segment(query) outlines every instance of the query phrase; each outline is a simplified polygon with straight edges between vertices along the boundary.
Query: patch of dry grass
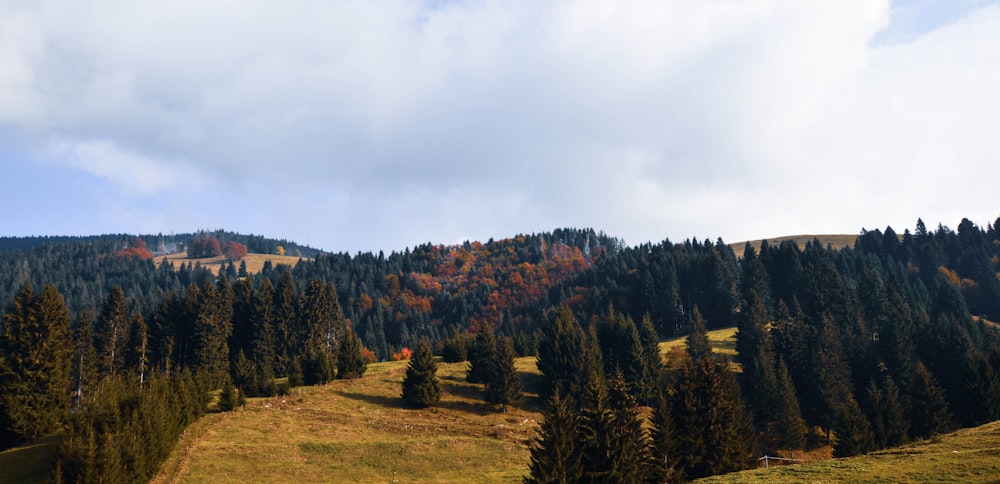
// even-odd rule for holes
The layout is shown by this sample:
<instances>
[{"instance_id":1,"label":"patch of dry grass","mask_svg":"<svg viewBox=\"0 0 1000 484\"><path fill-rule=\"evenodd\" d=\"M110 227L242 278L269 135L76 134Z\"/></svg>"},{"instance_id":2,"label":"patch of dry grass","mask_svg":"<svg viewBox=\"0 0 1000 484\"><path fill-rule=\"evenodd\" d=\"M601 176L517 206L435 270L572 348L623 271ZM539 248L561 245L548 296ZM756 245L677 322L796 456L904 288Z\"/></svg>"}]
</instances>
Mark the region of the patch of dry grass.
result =
<instances>
[{"instance_id":1,"label":"patch of dry grass","mask_svg":"<svg viewBox=\"0 0 1000 484\"><path fill-rule=\"evenodd\" d=\"M217 275L222 267L228 263L228 259L224 256L196 259L188 258L186 252L176 253L155 258L154 260L158 267L165 261L171 264L175 269L179 268L181 264L198 264L210 270ZM260 254L252 253L246 255L242 260L246 262L248 272L252 274L260 273L266 261L270 260L273 266L284 265L295 266L299 260L312 260L298 257L299 256L282 256L270 254ZM235 261L234 264L238 268L241 262Z\"/></svg>"},{"instance_id":2,"label":"patch of dry grass","mask_svg":"<svg viewBox=\"0 0 1000 484\"><path fill-rule=\"evenodd\" d=\"M853 246L858 236L857 234L834 234L812 235L807 234L805 235L798 235L778 237L770 239L766 239L771 247L778 247L783 241L792 240L796 242L800 249L804 249L805 245L815 239L819 239L824 247L831 246L835 249ZM738 258L742 257L745 249L746 241L729 244L729 246L734 252ZM759 250L762 240L749 241L754 248Z\"/></svg>"},{"instance_id":3,"label":"patch of dry grass","mask_svg":"<svg viewBox=\"0 0 1000 484\"><path fill-rule=\"evenodd\" d=\"M1000 482L1000 420L980 427L960 430L954 433L896 448L876 452L863 456L828 460L795 465L781 466L711 477L696 482L717 483L831 482L910 482L965 483Z\"/></svg>"},{"instance_id":4,"label":"patch of dry grass","mask_svg":"<svg viewBox=\"0 0 1000 484\"><path fill-rule=\"evenodd\" d=\"M442 402L428 409L405 409L400 396L406 361L372 364L363 378L352 381L338 381L323 386L295 388L287 397L252 399L245 408L233 412L206 416L189 429L154 482L518 482L528 469L530 442L535 434L540 407L534 392L528 392L525 405L502 413L499 408L482 402L481 386L464 382L467 363L439 364L438 376L442 384ZM538 377L534 357L517 359L517 367L527 387L533 390Z\"/></svg>"}]
</instances>

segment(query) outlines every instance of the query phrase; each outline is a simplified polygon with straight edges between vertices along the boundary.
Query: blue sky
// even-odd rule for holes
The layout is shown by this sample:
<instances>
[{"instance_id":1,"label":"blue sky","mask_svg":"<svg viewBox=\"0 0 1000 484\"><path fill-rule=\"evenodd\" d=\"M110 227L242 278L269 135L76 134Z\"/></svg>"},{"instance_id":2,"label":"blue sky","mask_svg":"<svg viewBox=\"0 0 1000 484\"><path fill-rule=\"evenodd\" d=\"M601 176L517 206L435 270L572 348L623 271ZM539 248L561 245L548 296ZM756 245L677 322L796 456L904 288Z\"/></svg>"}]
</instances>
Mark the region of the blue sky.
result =
<instances>
[{"instance_id":1,"label":"blue sky","mask_svg":"<svg viewBox=\"0 0 1000 484\"><path fill-rule=\"evenodd\" d=\"M634 243L693 237L732 241L804 233L857 233L863 228L912 228L918 218L955 227L964 216L983 226L999 217L996 118L1000 102L1000 4L981 1L848 1L462 2L299 2L233 1L93 2L5 2L0 5L0 157L4 235L37 235L180 232L218 228L285 238L331 251L398 250L425 242L450 243L570 227L594 227Z\"/></svg>"}]
</instances>

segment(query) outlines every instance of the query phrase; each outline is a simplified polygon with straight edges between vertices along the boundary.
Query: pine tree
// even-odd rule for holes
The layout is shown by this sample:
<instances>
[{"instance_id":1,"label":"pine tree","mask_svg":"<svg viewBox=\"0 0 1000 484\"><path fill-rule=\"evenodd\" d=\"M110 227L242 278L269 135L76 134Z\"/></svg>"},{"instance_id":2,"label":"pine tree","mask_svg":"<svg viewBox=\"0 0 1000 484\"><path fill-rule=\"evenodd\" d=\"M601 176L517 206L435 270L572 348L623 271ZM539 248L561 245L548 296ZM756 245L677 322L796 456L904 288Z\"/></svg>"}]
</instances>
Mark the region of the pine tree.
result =
<instances>
[{"instance_id":1,"label":"pine tree","mask_svg":"<svg viewBox=\"0 0 1000 484\"><path fill-rule=\"evenodd\" d=\"M337 379L351 379L360 378L365 372L367 368L367 363L362 354L362 344L359 338L355 335L353 331L349 330L342 338L338 347L337 356Z\"/></svg>"},{"instance_id":2,"label":"pine tree","mask_svg":"<svg viewBox=\"0 0 1000 484\"><path fill-rule=\"evenodd\" d=\"M915 379L911 386L910 405L911 437L916 439L929 437L936 434L948 432L954 429L956 425L943 390L923 363L918 361L915 368Z\"/></svg>"},{"instance_id":3,"label":"pine tree","mask_svg":"<svg viewBox=\"0 0 1000 484\"><path fill-rule=\"evenodd\" d=\"M471 383L478 383L487 384L491 381L496 379L498 351L497 350L497 342L490 327L483 327L476 336L475 341L469 352L469 367L466 374L466 380Z\"/></svg>"},{"instance_id":4,"label":"pine tree","mask_svg":"<svg viewBox=\"0 0 1000 484\"><path fill-rule=\"evenodd\" d=\"M30 284L25 285L5 312L0 340L0 447L22 441L38 438L56 430L62 422L69 409L71 380L70 378L73 352L70 329L70 318L62 297L54 286L46 286L40 296L35 296Z\"/></svg>"},{"instance_id":5,"label":"pine tree","mask_svg":"<svg viewBox=\"0 0 1000 484\"><path fill-rule=\"evenodd\" d=\"M88 312L83 312L79 318L74 337L73 378L74 408L79 409L85 392L89 392L98 379L97 366L97 355L93 345L93 324Z\"/></svg>"},{"instance_id":6,"label":"pine tree","mask_svg":"<svg viewBox=\"0 0 1000 484\"><path fill-rule=\"evenodd\" d=\"M410 359L402 386L402 397L405 403L411 407L422 408L437 404L440 399L440 386L436 374L437 368L430 342L422 336L418 344L417 350Z\"/></svg>"},{"instance_id":7,"label":"pine tree","mask_svg":"<svg viewBox=\"0 0 1000 484\"><path fill-rule=\"evenodd\" d=\"M651 456L649 473L651 481L659 483L670 481L673 476L679 448L676 431L669 399L665 391L661 390L655 399L650 422Z\"/></svg>"},{"instance_id":8,"label":"pine tree","mask_svg":"<svg viewBox=\"0 0 1000 484\"><path fill-rule=\"evenodd\" d=\"M805 448L808 430L802 416L791 377L783 359L779 359L777 364L776 373L778 388L778 399L779 409L774 425L774 433L780 444L789 449L801 449Z\"/></svg>"},{"instance_id":9,"label":"pine tree","mask_svg":"<svg viewBox=\"0 0 1000 484\"><path fill-rule=\"evenodd\" d=\"M507 405L519 406L523 399L521 380L517 372L514 361L515 355L512 339L508 337L502 337L497 340L496 351L496 358L490 380L486 382L485 395L485 400L489 403L502 405L505 412Z\"/></svg>"},{"instance_id":10,"label":"pine tree","mask_svg":"<svg viewBox=\"0 0 1000 484\"><path fill-rule=\"evenodd\" d=\"M543 413L536 439L531 448L530 476L524 479L525 484L570 484L580 482L583 476L581 448L576 439L578 421L576 412L557 392L550 399Z\"/></svg>"},{"instance_id":11,"label":"pine tree","mask_svg":"<svg viewBox=\"0 0 1000 484\"><path fill-rule=\"evenodd\" d=\"M98 367L101 375L113 374L122 368L122 350L125 343L127 323L126 303L123 291L120 286L115 286L108 295L94 327L95 348L99 356Z\"/></svg>"},{"instance_id":12,"label":"pine tree","mask_svg":"<svg viewBox=\"0 0 1000 484\"><path fill-rule=\"evenodd\" d=\"M707 327L697 307L692 310L692 329L685 341L686 351L692 363L695 363L710 356L712 351L707 334Z\"/></svg>"},{"instance_id":13,"label":"pine tree","mask_svg":"<svg viewBox=\"0 0 1000 484\"><path fill-rule=\"evenodd\" d=\"M610 434L608 454L610 458L610 467L603 482L645 482L650 476L650 464L651 457L649 440L640 417L638 404L631 394L623 376L619 372L609 381L608 405L610 410L610 418L606 430Z\"/></svg>"},{"instance_id":14,"label":"pine tree","mask_svg":"<svg viewBox=\"0 0 1000 484\"><path fill-rule=\"evenodd\" d=\"M140 386L144 383L149 364L148 351L148 328L143 317L141 312L136 311L133 315L129 324L128 338L124 350L124 364L127 369L136 373Z\"/></svg>"},{"instance_id":15,"label":"pine tree","mask_svg":"<svg viewBox=\"0 0 1000 484\"><path fill-rule=\"evenodd\" d=\"M563 305L557 311L549 324L544 327L538 345L537 367L543 376L543 384L540 394L543 398L549 398L557 391L563 399L576 398L582 394L586 373L584 369L585 335L570 309Z\"/></svg>"},{"instance_id":16,"label":"pine tree","mask_svg":"<svg viewBox=\"0 0 1000 484\"><path fill-rule=\"evenodd\" d=\"M664 366L657 335L650 318L646 314L638 328L643 351L640 356L642 363L642 377L636 389L636 395L639 402L643 404L651 405L658 400L664 381Z\"/></svg>"},{"instance_id":17,"label":"pine tree","mask_svg":"<svg viewBox=\"0 0 1000 484\"><path fill-rule=\"evenodd\" d=\"M855 399L850 394L841 400L839 411L840 414L833 429L837 439L834 445L834 457L847 457L866 453L875 449L875 438L868 421L862 413Z\"/></svg>"}]
</instances>

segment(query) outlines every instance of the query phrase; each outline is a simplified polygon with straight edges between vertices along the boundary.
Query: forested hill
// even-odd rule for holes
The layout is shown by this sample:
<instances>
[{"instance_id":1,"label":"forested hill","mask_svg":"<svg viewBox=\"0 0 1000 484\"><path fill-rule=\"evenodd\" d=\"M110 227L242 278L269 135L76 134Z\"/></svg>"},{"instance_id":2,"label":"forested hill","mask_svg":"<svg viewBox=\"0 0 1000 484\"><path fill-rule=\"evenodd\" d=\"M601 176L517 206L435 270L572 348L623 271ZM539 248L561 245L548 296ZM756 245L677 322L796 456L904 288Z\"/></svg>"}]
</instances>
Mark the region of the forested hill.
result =
<instances>
[{"instance_id":1,"label":"forested hill","mask_svg":"<svg viewBox=\"0 0 1000 484\"><path fill-rule=\"evenodd\" d=\"M914 231L864 231L851 246L835 249L816 241L800 246L793 240L747 248L741 258L722 239L624 245L620 240L589 229L571 229L449 246L427 244L395 253L319 254L292 267L266 264L259 274L240 270L238 259L248 251L307 250L286 242L220 232L195 234L185 242L158 236L113 236L43 244L0 254L0 301L4 310L0 351L0 447L34 439L69 425L62 463L66 480L80 480L87 444L134 464L127 480L142 480L160 456L125 455L137 448L166 452L184 426L204 411L205 390L234 384L248 395L275 395L278 380L314 383L332 379L332 365L358 362L333 353L386 360L425 337L438 352L467 345L473 333L502 336L516 354L571 360L603 354L606 374L623 373L624 385L648 403L660 372L630 351L639 343L714 328L738 326L737 360L742 366L742 397L726 396L727 401L744 401L771 448L803 448L804 440L787 435L790 423L776 421L801 410L801 422L835 431L838 454L849 455L1000 416L1000 334L993 323L1000 320L1000 221L982 228L964 218L955 231L943 226L929 231L919 219ZM755 442L751 432L729 435L739 459L708 467L693 454L678 458L688 477L742 468ZM224 254L234 260L216 274L197 265L154 264L154 254L182 248L196 254ZM690 357L706 375L675 379L675 385L730 378L728 362L711 362L697 351ZM142 433L164 447L118 445L120 435ZM561 331L574 332L569 357L551 348ZM689 432L686 450L724 437ZM182 412L171 426L148 430L163 412ZM108 424L107 414L141 408ZM777 411L778 381L789 396ZM78 411L68 416L70 382ZM335 369L353 379L364 370ZM539 369L549 379L564 377L544 369L539 359ZM147 376L152 393L137 393ZM576 367L567 378L578 378L588 371ZM674 396L701 390L675 387ZM731 428L723 423L707 423L705 429ZM690 407L685 415L702 415L703 409Z\"/></svg>"},{"instance_id":2,"label":"forested hill","mask_svg":"<svg viewBox=\"0 0 1000 484\"><path fill-rule=\"evenodd\" d=\"M195 237L201 235L212 236L223 242L234 241L247 246L251 253L273 254L280 245L288 255L312 258L321 250L282 239L280 240L252 234L248 235L219 230L215 231L194 233L145 235L113 234L86 236L50 236L0 237L0 253L22 250L29 250L42 246L60 244L98 244L102 242L113 241L120 244L128 243L137 237L142 239L155 255L170 253L186 245Z\"/></svg>"}]
</instances>

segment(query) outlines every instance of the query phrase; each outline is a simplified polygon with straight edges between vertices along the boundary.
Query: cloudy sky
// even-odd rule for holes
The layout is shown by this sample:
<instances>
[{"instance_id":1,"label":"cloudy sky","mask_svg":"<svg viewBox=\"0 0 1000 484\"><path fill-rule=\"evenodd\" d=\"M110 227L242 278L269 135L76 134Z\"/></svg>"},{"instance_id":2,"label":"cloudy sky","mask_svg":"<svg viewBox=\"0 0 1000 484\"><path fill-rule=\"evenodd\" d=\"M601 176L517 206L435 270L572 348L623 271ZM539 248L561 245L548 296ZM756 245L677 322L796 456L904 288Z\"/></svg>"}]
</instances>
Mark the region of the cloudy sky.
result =
<instances>
[{"instance_id":1,"label":"cloudy sky","mask_svg":"<svg viewBox=\"0 0 1000 484\"><path fill-rule=\"evenodd\" d=\"M0 235L31 235L182 232L218 228L285 238L331 251L398 250L425 242L450 244L569 227L593 227L634 243L694 237L732 241L804 233L857 233L863 228L912 228L917 220L956 227L963 216L983 226L1000 217L1000 3L970 0L699 1L393 1L365 2L220 0L155 2L1 0L0 5Z\"/></svg>"}]
</instances>

